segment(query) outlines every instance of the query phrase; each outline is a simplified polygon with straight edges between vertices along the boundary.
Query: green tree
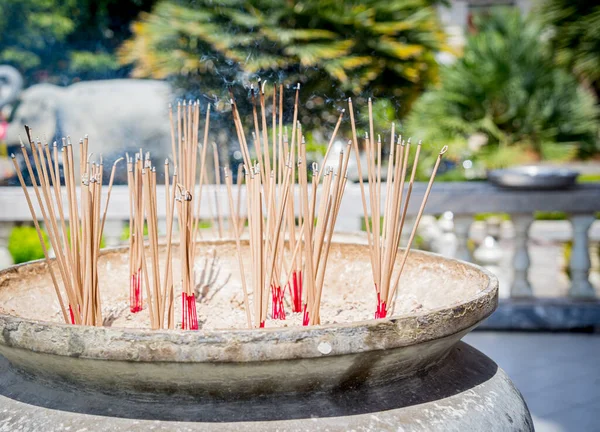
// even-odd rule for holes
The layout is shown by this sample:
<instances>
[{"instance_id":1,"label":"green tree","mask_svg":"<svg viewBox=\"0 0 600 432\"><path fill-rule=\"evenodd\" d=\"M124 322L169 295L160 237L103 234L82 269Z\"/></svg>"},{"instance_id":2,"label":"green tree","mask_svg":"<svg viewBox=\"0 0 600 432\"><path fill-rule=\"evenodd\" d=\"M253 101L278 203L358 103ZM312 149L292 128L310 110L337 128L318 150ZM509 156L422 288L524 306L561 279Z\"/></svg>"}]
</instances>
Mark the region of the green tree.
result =
<instances>
[{"instance_id":1,"label":"green tree","mask_svg":"<svg viewBox=\"0 0 600 432\"><path fill-rule=\"evenodd\" d=\"M73 79L88 79L112 76L119 71L123 74L128 72L117 63L114 53L115 49L130 35L128 23L138 15L140 10L148 10L155 0L102 0L98 1L86 0L0 0L0 64L12 64L21 71L29 82L48 80L56 82L68 82Z\"/></svg>"},{"instance_id":2,"label":"green tree","mask_svg":"<svg viewBox=\"0 0 600 432\"><path fill-rule=\"evenodd\" d=\"M131 26L134 36L122 46L120 60L134 65L133 74L138 77L184 77L187 90L196 87L219 96L226 96L225 84L248 80L258 75L271 81L302 82L306 94L315 95L312 105L315 109L343 96L361 95L366 91L374 97L393 97L404 112L427 85L436 81L438 68L433 54L445 48L443 33L433 4L440 1L424 0L387 1L383 0L342 1L338 0L229 0L225 1L199 0L192 2L163 0L158 3L151 13L144 14Z\"/></svg>"},{"instance_id":3,"label":"green tree","mask_svg":"<svg viewBox=\"0 0 600 432\"><path fill-rule=\"evenodd\" d=\"M407 121L406 128L412 134L422 137L424 141L450 145L456 158L478 158L489 168L543 159L560 160L589 156L597 150L598 114L593 95L581 88L574 77L555 66L549 46L541 40L542 26L531 19L524 19L515 11L501 10L476 20L478 32L468 37L463 57L441 70L441 85L424 94L416 104ZM469 138L484 144L479 152L468 146Z\"/></svg>"},{"instance_id":4,"label":"green tree","mask_svg":"<svg viewBox=\"0 0 600 432\"><path fill-rule=\"evenodd\" d=\"M596 96L600 98L600 4L594 1L584 0L545 0L541 5L540 15L544 23L552 28L550 39L555 52L555 56L558 63L567 67L575 73L586 86L594 89Z\"/></svg>"}]
</instances>

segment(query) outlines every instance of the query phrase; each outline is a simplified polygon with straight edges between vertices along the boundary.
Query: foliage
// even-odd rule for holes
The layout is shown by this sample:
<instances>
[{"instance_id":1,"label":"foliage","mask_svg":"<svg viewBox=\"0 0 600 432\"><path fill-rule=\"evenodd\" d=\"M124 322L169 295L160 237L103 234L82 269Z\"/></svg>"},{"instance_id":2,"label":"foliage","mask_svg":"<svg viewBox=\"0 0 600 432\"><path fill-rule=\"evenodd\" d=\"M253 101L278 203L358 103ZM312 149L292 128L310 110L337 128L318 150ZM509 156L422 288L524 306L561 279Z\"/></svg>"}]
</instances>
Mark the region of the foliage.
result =
<instances>
[{"instance_id":1,"label":"foliage","mask_svg":"<svg viewBox=\"0 0 600 432\"><path fill-rule=\"evenodd\" d=\"M487 168L497 167L543 159L552 160L567 160L577 156L589 156L597 150L598 125L598 113L593 96L580 87L573 76L555 67L549 47L540 38L541 28L539 23L521 18L518 12L501 10L477 21L478 32L468 38L463 57L441 70L441 85L424 94L416 104L407 121L407 130L428 142L450 145L453 156L458 159L476 158L483 162ZM469 138L483 138L481 150L469 146Z\"/></svg>"},{"instance_id":2,"label":"foliage","mask_svg":"<svg viewBox=\"0 0 600 432\"><path fill-rule=\"evenodd\" d=\"M148 10L155 0L101 0L97 1L85 0L0 0L0 64L12 64L21 71L29 82L46 81L67 82L73 79L88 79L112 76L120 69L125 72L116 61L114 51L129 34L129 22L137 16L139 10Z\"/></svg>"},{"instance_id":3,"label":"foliage","mask_svg":"<svg viewBox=\"0 0 600 432\"><path fill-rule=\"evenodd\" d=\"M12 257L15 264L31 261L44 258L44 254L35 227L24 225L13 228L9 237L8 246L8 250ZM42 231L45 244L49 252L51 247L46 231ZM104 235L100 242L100 248L106 247ZM70 242L70 231L67 227L67 238Z\"/></svg>"},{"instance_id":4,"label":"foliage","mask_svg":"<svg viewBox=\"0 0 600 432\"><path fill-rule=\"evenodd\" d=\"M13 229L9 237L8 245L8 249L15 263L16 264L44 258L44 254L39 239L36 229L30 226L18 226ZM43 235L46 247L49 251L49 244L47 236L43 231Z\"/></svg>"},{"instance_id":5,"label":"foliage","mask_svg":"<svg viewBox=\"0 0 600 432\"><path fill-rule=\"evenodd\" d=\"M578 183L591 183L600 182L600 174L582 174L577 178Z\"/></svg>"},{"instance_id":6,"label":"foliage","mask_svg":"<svg viewBox=\"0 0 600 432\"><path fill-rule=\"evenodd\" d=\"M211 0L183 1L163 0L158 3L151 13L145 13L132 26L134 36L124 44L120 52L120 61L134 65L133 74L138 77L185 77L185 86L189 89L195 86L229 101L225 86L237 82L246 82L258 75L271 81L301 82L305 90L302 94L317 95L313 102L319 108L342 96L358 95L366 89L374 96L394 97L405 112L427 84L436 81L438 68L433 54L445 48L443 32L437 18L433 0L405 0L399 1L371 0L353 1L325 0L283 1L271 0L231 0L215 2Z\"/></svg>"},{"instance_id":7,"label":"foliage","mask_svg":"<svg viewBox=\"0 0 600 432\"><path fill-rule=\"evenodd\" d=\"M557 221L568 220L568 214L564 212L556 211L547 212L537 211L534 214L534 219L538 221ZM510 215L506 213L482 213L474 215L474 221L485 221L491 217L499 217L502 221L506 221L510 220ZM595 214L596 219L600 219L600 214Z\"/></svg>"},{"instance_id":8,"label":"foliage","mask_svg":"<svg viewBox=\"0 0 600 432\"><path fill-rule=\"evenodd\" d=\"M594 89L596 96L600 97L600 30L600 3L587 0L546 0L541 3L540 14L543 22L552 28L550 39L555 53L555 57L558 63L567 67L575 73L584 84Z\"/></svg>"},{"instance_id":9,"label":"foliage","mask_svg":"<svg viewBox=\"0 0 600 432\"><path fill-rule=\"evenodd\" d=\"M121 241L125 241L129 240L131 234L130 231L130 225L127 223L124 227L121 236ZM144 237L148 235L148 228L147 223L144 222L143 233Z\"/></svg>"}]
</instances>

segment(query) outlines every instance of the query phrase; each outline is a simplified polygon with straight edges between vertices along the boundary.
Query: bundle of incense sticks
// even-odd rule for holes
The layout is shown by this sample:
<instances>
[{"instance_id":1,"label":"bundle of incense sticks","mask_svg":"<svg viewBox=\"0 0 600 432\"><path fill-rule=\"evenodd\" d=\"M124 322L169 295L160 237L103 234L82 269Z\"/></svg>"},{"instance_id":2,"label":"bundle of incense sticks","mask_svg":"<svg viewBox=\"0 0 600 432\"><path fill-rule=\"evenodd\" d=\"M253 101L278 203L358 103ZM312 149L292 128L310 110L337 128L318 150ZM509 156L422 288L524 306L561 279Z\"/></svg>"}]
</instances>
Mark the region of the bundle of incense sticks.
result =
<instances>
[{"instance_id":1,"label":"bundle of incense sticks","mask_svg":"<svg viewBox=\"0 0 600 432\"><path fill-rule=\"evenodd\" d=\"M303 325L320 325L320 305L325 273L334 229L347 179L347 171L350 153L350 142L345 151L340 152L337 170L329 169L319 171L317 165L313 165L312 185L310 194L307 180L306 159L306 151L303 138L299 154L299 176L303 225L302 234L304 250L303 271L306 294L303 300L304 308ZM317 188L320 176L323 180L320 195L317 199ZM316 220L316 224L312 222Z\"/></svg>"},{"instance_id":2,"label":"bundle of incense sticks","mask_svg":"<svg viewBox=\"0 0 600 432\"><path fill-rule=\"evenodd\" d=\"M352 100L348 100L353 139L339 155L336 168L313 165L309 178L305 140L298 120L299 84L296 88L291 136L283 125L283 86L273 86L271 109L271 137L268 130L265 94L266 82L259 83L258 90L252 89L254 129L252 133L255 154L251 155L235 100L231 100L234 123L244 162L238 169L238 194L235 206L230 171L224 168L230 211L229 229L236 241L248 328L263 328L268 317L270 300L272 319L286 319L284 292L289 291L293 312L303 313L303 325L320 325L320 305L331 242L345 187L351 148L355 151L375 289L377 294L376 318L385 318L393 309L402 273L446 146L439 153L406 246L398 261L400 242L411 196L421 148L418 143L410 170L411 143L396 137L393 123L382 212L382 139L375 140L371 99L369 99L369 131L365 138L368 193L364 184ZM165 161L164 180L167 221L166 256L160 266L156 169L142 150L132 158L126 155L130 198L130 310L134 312L142 311L144 290L152 329L174 328L174 288L172 259L173 227L177 215L182 299L181 329L198 330L194 266L207 153L210 104L207 109L202 146L199 142L200 107L198 101L178 103L176 115L169 106L174 170L171 178L169 159ZM34 221L65 322L87 325L102 325L102 305L99 289L98 261L101 238L118 160L113 164L104 211L101 217L103 163L91 162L87 137L79 142L80 162L77 175L70 139L64 139L61 150L65 184L61 186L58 147L32 141L30 128L26 128L37 177L24 144L21 148L52 248L56 255L56 264L51 264L40 225L18 164L12 154L14 165ZM241 183L246 180L246 200L250 256L252 264L252 308L244 271L241 238L245 223L242 213ZM213 144L215 183L222 184L217 146ZM217 193L215 199L216 211L215 224L221 237L224 227ZM324 156L327 161L344 114L342 110ZM144 227L148 228L148 239L144 242ZM80 182L78 201L76 177ZM296 191L298 209L294 208Z\"/></svg>"},{"instance_id":3,"label":"bundle of incense sticks","mask_svg":"<svg viewBox=\"0 0 600 432\"><path fill-rule=\"evenodd\" d=\"M198 232L202 187L205 180L205 167L210 116L210 104L207 108L203 140L200 157L200 166L198 171L198 143L200 108L199 101L178 103L177 110L177 117L174 121L172 108L170 106L171 140L174 163L178 176L172 187L176 189L175 196L180 242L179 246L181 270L182 302L182 318L181 329L198 330L198 324L194 286L195 277L194 264ZM195 195L196 184L198 184L198 194ZM196 203L196 210L194 211L194 199Z\"/></svg>"},{"instance_id":4,"label":"bundle of incense sticks","mask_svg":"<svg viewBox=\"0 0 600 432\"><path fill-rule=\"evenodd\" d=\"M103 325L101 300L98 279L98 259L103 230L117 163L123 158L116 160L112 168L103 215L101 216L102 182L103 163L101 156L98 164L89 160L87 152L88 144L88 137L79 142L80 162L79 172L77 176L74 160L73 149L69 138L63 140L63 145L61 149L65 186L63 191L60 177L58 148L55 141L51 153L48 143L34 142L31 138L31 130L25 125L26 132L34 162L37 176L34 174L26 146L21 142L21 149L43 219L50 243L56 257L56 262L62 284L60 284L50 260L41 229L33 204L14 154L11 155L15 169L26 198L39 238L65 323L99 326ZM80 187L80 198L76 197L78 183ZM63 193L66 193L67 205L65 209Z\"/></svg>"},{"instance_id":5,"label":"bundle of incense sticks","mask_svg":"<svg viewBox=\"0 0 600 432\"><path fill-rule=\"evenodd\" d=\"M159 261L159 234L157 209L158 205L156 190L157 186L156 175L156 169L151 165L149 153L142 164L142 151L135 155L135 160L127 155L128 181L130 196L130 269L131 277L130 298L131 302L130 307L131 312L138 312L142 310L142 285L146 287L146 293L150 319L151 329L174 328L174 301L172 263L172 237L176 188L170 185L169 160L165 160L164 176L165 180L165 204L167 216L167 225L166 254L162 279ZM146 224L148 232L148 252L144 243L144 228ZM177 180L177 173L174 171L172 183L175 184Z\"/></svg>"},{"instance_id":6,"label":"bundle of incense sticks","mask_svg":"<svg viewBox=\"0 0 600 432\"><path fill-rule=\"evenodd\" d=\"M288 254L291 258L283 284L290 289L293 312L305 312L305 324L319 322L320 295L327 260L322 248L330 241L344 186L349 154L344 158L340 156L339 172L335 174L329 169L324 176L315 166L311 188L312 194L308 192L306 160L306 152L301 125L297 120L298 111L299 85L296 89L291 141L283 127L283 87L279 85L279 106L277 102L278 88L273 86L272 109L272 126L271 143L268 135L265 100L265 82L258 86L259 101L262 121L259 125L256 103L253 107L254 127L253 136L256 162L252 162L243 127L234 98L231 99L233 118L246 170L249 239L253 271L252 275L254 327L264 327L268 312L268 299L272 302L271 319L286 319L282 278L285 259L286 233ZM297 165L300 191L301 189L300 217L296 219L293 200ZM317 196L317 186L323 178L323 189L318 208L322 210L315 229L307 220L314 221ZM234 211L230 176L226 173L225 179L228 189L232 218L231 223L234 227L240 216ZM239 260L247 311L249 307L242 260ZM307 291L302 293L303 273L308 265L309 284ZM327 149L328 156L343 116L342 111ZM239 249L240 228L233 228ZM312 238L313 230L319 234L316 242L306 240ZM248 325L252 326L251 315L247 313ZM254 103L257 95L252 87L252 98ZM279 114L279 128L277 122L277 114Z\"/></svg>"},{"instance_id":7,"label":"bundle of incense sticks","mask_svg":"<svg viewBox=\"0 0 600 432\"><path fill-rule=\"evenodd\" d=\"M436 160L425 192L399 266L395 270L395 265L418 164L421 142L417 146L405 196L405 186L411 147L410 138L405 142L400 135L395 146L395 129L392 123L383 214L381 210L382 160L382 144L380 135L375 144L372 105L370 97L368 101L369 131L365 137L365 145L367 165L368 199L372 224L368 217L366 192L364 186L352 102L349 98L349 107L354 147L357 158L357 165L372 269L377 299L375 318L385 318L393 308L401 276L438 169L442 156L447 150L447 146L443 147Z\"/></svg>"},{"instance_id":8,"label":"bundle of incense sticks","mask_svg":"<svg viewBox=\"0 0 600 432\"><path fill-rule=\"evenodd\" d=\"M223 238L224 228L224 224L223 219L221 213L221 209L219 199L218 188L214 188L214 193L215 215L213 219L213 228L216 224L218 238ZM219 155L216 143L212 142L213 150L213 155L214 177L214 185L221 185L220 164Z\"/></svg>"}]
</instances>

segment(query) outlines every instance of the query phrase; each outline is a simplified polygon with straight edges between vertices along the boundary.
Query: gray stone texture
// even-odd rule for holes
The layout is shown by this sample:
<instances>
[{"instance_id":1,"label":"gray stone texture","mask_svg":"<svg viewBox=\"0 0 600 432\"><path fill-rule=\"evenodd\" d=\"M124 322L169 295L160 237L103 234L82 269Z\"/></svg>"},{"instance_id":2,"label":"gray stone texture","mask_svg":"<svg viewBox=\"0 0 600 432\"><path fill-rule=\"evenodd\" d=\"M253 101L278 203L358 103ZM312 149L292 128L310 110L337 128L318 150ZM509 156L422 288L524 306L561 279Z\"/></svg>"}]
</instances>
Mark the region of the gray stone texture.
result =
<instances>
[{"instance_id":1,"label":"gray stone texture","mask_svg":"<svg viewBox=\"0 0 600 432\"><path fill-rule=\"evenodd\" d=\"M525 402L506 374L491 359L463 342L457 344L443 361L428 371L415 376L375 387L357 386L338 391L314 392L309 394L258 396L248 400L221 400L208 397L185 397L165 396L159 399L149 399L131 396L126 399L111 394L54 385L50 386L13 370L5 359L0 356L0 431L43 431L48 432L69 430L106 431L214 431L218 430L279 431L472 431L533 431L533 423Z\"/></svg>"}]
</instances>

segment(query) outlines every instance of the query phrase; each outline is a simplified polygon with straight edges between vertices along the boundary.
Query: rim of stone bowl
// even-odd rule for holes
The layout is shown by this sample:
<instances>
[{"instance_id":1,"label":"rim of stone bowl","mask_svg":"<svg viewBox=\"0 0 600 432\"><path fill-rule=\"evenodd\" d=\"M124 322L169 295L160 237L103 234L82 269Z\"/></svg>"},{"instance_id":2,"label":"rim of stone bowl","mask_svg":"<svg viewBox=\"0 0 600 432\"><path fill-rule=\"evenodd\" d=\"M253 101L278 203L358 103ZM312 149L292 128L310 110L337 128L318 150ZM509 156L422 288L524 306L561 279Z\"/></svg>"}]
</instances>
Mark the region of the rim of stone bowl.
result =
<instances>
[{"instance_id":1,"label":"rim of stone bowl","mask_svg":"<svg viewBox=\"0 0 600 432\"><path fill-rule=\"evenodd\" d=\"M496 276L478 265L428 252L415 250L409 254L420 255L458 265L466 266L487 277L487 285L473 296L462 302L418 313L392 316L384 319L376 319L302 327L298 326L257 329L213 330L155 330L130 328L81 326L22 318L18 316L0 313L0 345L48 354L98 360L189 363L200 362L249 362L294 359L341 355L411 346L470 330L496 310L498 299L498 280ZM14 266L0 271L0 278L25 266L44 266L44 259ZM123 252L127 246L104 249L100 255ZM202 242L213 245L230 242L226 240Z\"/></svg>"}]
</instances>

